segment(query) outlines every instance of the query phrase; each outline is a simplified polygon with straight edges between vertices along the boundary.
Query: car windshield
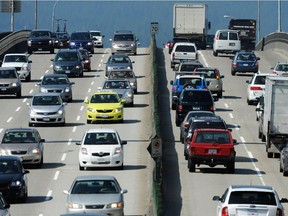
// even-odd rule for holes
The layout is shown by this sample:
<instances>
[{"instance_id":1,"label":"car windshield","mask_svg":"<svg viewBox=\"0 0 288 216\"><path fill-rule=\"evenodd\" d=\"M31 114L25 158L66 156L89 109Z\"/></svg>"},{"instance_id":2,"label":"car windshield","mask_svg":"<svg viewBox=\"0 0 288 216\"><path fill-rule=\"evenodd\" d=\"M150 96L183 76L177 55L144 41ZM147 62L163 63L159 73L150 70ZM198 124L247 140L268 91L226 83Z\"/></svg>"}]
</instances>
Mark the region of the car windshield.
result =
<instances>
[{"instance_id":1,"label":"car windshield","mask_svg":"<svg viewBox=\"0 0 288 216\"><path fill-rule=\"evenodd\" d=\"M91 38L90 33L72 33L71 38L71 40L91 40Z\"/></svg>"},{"instance_id":2,"label":"car windshield","mask_svg":"<svg viewBox=\"0 0 288 216\"><path fill-rule=\"evenodd\" d=\"M44 85L64 85L69 84L69 82L67 78L65 77L44 77L41 84Z\"/></svg>"},{"instance_id":3,"label":"car windshield","mask_svg":"<svg viewBox=\"0 0 288 216\"><path fill-rule=\"evenodd\" d=\"M48 95L50 96L34 96L33 98L32 105L35 106L48 106L61 105L61 101L59 96L52 96Z\"/></svg>"},{"instance_id":4,"label":"car windshield","mask_svg":"<svg viewBox=\"0 0 288 216\"><path fill-rule=\"evenodd\" d=\"M128 81L106 81L104 84L103 89L125 89L130 87L130 85Z\"/></svg>"},{"instance_id":5,"label":"car windshield","mask_svg":"<svg viewBox=\"0 0 288 216\"><path fill-rule=\"evenodd\" d=\"M134 39L133 34L118 34L114 36L114 41L133 41Z\"/></svg>"},{"instance_id":6,"label":"car windshield","mask_svg":"<svg viewBox=\"0 0 288 216\"><path fill-rule=\"evenodd\" d=\"M10 56L6 56L4 60L4 62L27 62L27 60L26 56L20 55L8 55Z\"/></svg>"},{"instance_id":7,"label":"car windshield","mask_svg":"<svg viewBox=\"0 0 288 216\"><path fill-rule=\"evenodd\" d=\"M36 141L36 139L34 135L31 131L21 131L17 132L7 132L5 133L3 138L2 143L35 143Z\"/></svg>"},{"instance_id":8,"label":"car windshield","mask_svg":"<svg viewBox=\"0 0 288 216\"><path fill-rule=\"evenodd\" d=\"M115 133L108 133L103 132L99 133L95 132L96 133L87 133L84 140L84 145L113 145L118 144L118 142L117 137Z\"/></svg>"},{"instance_id":9,"label":"car windshield","mask_svg":"<svg viewBox=\"0 0 288 216\"><path fill-rule=\"evenodd\" d=\"M121 79L130 78L134 78L134 75L132 71L111 71L109 74L108 78Z\"/></svg>"},{"instance_id":10,"label":"car windshield","mask_svg":"<svg viewBox=\"0 0 288 216\"><path fill-rule=\"evenodd\" d=\"M115 182L111 180L82 180L84 181L79 181L75 182L71 191L71 194L101 194L110 193L108 194L115 193L119 193L119 190L117 186L116 182Z\"/></svg>"},{"instance_id":11,"label":"car windshield","mask_svg":"<svg viewBox=\"0 0 288 216\"><path fill-rule=\"evenodd\" d=\"M204 131L206 132L198 132L196 137L195 139L195 143L213 143L222 144L226 144L230 143L230 138L228 133L226 132L216 132L212 131L210 132Z\"/></svg>"},{"instance_id":12,"label":"car windshield","mask_svg":"<svg viewBox=\"0 0 288 216\"><path fill-rule=\"evenodd\" d=\"M231 193L228 203L231 204L252 204L267 205L271 205L275 206L277 205L274 193L270 192L252 191L235 191Z\"/></svg>"},{"instance_id":13,"label":"car windshield","mask_svg":"<svg viewBox=\"0 0 288 216\"><path fill-rule=\"evenodd\" d=\"M80 52L83 57L88 58L89 56L88 51L87 50L79 49Z\"/></svg>"},{"instance_id":14,"label":"car windshield","mask_svg":"<svg viewBox=\"0 0 288 216\"><path fill-rule=\"evenodd\" d=\"M115 94L96 94L91 97L90 103L119 103L120 101L119 97Z\"/></svg>"},{"instance_id":15,"label":"car windshield","mask_svg":"<svg viewBox=\"0 0 288 216\"><path fill-rule=\"evenodd\" d=\"M113 63L111 64L116 63L118 64L121 63L125 64L130 63L130 61L129 57L111 57L110 59L109 57L108 63Z\"/></svg>"},{"instance_id":16,"label":"car windshield","mask_svg":"<svg viewBox=\"0 0 288 216\"><path fill-rule=\"evenodd\" d=\"M0 70L0 78L3 79L10 79L17 78L17 76L14 70Z\"/></svg>"},{"instance_id":17,"label":"car windshield","mask_svg":"<svg viewBox=\"0 0 288 216\"><path fill-rule=\"evenodd\" d=\"M49 38L51 37L51 34L47 31L34 31L36 32L31 32L31 35L29 36L34 37Z\"/></svg>"},{"instance_id":18,"label":"car windshield","mask_svg":"<svg viewBox=\"0 0 288 216\"><path fill-rule=\"evenodd\" d=\"M14 160L16 161L11 160L5 161L4 160L2 161L1 159L0 164L0 174L12 174L21 173L22 171L21 166L18 161Z\"/></svg>"},{"instance_id":19,"label":"car windshield","mask_svg":"<svg viewBox=\"0 0 288 216\"><path fill-rule=\"evenodd\" d=\"M56 55L55 60L56 61L79 61L79 57L76 52L60 52Z\"/></svg>"},{"instance_id":20,"label":"car windshield","mask_svg":"<svg viewBox=\"0 0 288 216\"><path fill-rule=\"evenodd\" d=\"M175 50L177 52L195 52L195 50L194 46L184 45L178 45Z\"/></svg>"}]
</instances>

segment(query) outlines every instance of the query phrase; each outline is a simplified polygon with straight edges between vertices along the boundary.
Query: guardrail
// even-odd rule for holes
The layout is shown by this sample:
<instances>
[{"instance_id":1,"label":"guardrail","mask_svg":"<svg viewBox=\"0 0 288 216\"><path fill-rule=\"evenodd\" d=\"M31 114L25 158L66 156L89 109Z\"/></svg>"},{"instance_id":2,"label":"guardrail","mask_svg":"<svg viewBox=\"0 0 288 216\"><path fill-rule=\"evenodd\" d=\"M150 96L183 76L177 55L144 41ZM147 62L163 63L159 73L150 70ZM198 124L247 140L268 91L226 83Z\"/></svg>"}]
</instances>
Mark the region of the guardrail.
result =
<instances>
[{"instance_id":1,"label":"guardrail","mask_svg":"<svg viewBox=\"0 0 288 216\"><path fill-rule=\"evenodd\" d=\"M255 50L263 51L266 50L274 50L286 54L284 55L288 55L288 33L284 32L275 32L265 36L261 41L260 40L256 46Z\"/></svg>"}]
</instances>

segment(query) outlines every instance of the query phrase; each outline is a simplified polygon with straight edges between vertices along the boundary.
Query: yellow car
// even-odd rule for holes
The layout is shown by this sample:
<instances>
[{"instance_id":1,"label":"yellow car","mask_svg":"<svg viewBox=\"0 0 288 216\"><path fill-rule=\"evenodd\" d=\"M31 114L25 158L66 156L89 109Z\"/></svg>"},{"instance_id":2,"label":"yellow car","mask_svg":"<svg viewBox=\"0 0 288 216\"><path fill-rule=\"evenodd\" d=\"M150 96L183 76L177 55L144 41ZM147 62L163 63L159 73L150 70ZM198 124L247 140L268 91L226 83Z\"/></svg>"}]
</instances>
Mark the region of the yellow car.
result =
<instances>
[{"instance_id":1,"label":"yellow car","mask_svg":"<svg viewBox=\"0 0 288 216\"><path fill-rule=\"evenodd\" d=\"M91 96L89 100L84 101L87 105L86 115L87 119L87 124L91 124L93 120L94 121L113 121L122 123L123 121L124 116L123 103L126 101L121 99L118 94L118 93L110 91L100 91L95 93Z\"/></svg>"}]
</instances>

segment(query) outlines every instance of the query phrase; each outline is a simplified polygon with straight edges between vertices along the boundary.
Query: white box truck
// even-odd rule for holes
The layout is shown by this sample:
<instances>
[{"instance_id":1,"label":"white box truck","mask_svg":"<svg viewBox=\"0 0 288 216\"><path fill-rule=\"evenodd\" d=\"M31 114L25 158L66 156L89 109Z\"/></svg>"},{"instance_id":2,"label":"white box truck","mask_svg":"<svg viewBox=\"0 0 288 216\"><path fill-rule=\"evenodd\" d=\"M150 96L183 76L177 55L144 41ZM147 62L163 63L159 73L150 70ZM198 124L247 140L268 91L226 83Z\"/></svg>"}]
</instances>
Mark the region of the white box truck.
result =
<instances>
[{"instance_id":1,"label":"white box truck","mask_svg":"<svg viewBox=\"0 0 288 216\"><path fill-rule=\"evenodd\" d=\"M208 22L206 17L208 8L206 4L185 4L175 3L173 10L173 33L174 37L186 37L197 45L198 49L206 49L206 38L208 33L208 29L210 29L210 23Z\"/></svg>"},{"instance_id":2,"label":"white box truck","mask_svg":"<svg viewBox=\"0 0 288 216\"><path fill-rule=\"evenodd\" d=\"M288 77L268 76L266 78L264 100L264 110L262 114L261 121L259 121L259 137L262 136L262 141L266 141L266 150L268 158L272 158L276 152L277 155L286 144L288 140L288 81Z\"/></svg>"}]
</instances>

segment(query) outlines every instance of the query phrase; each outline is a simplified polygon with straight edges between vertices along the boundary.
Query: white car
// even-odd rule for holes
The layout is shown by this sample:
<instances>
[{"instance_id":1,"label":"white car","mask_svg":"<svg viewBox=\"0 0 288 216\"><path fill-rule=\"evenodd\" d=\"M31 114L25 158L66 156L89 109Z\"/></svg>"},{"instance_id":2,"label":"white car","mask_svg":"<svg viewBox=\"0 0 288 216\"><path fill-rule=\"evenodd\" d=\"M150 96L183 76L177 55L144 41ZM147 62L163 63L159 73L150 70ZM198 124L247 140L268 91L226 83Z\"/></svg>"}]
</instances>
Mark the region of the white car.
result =
<instances>
[{"instance_id":1,"label":"white car","mask_svg":"<svg viewBox=\"0 0 288 216\"><path fill-rule=\"evenodd\" d=\"M288 74L288 62L278 62L275 66L275 67L270 68L274 71L271 73L280 75L287 74Z\"/></svg>"},{"instance_id":2,"label":"white car","mask_svg":"<svg viewBox=\"0 0 288 216\"><path fill-rule=\"evenodd\" d=\"M260 96L262 96L265 90L265 85L266 77L269 76L277 76L276 74L266 73L255 73L252 77L250 81L248 80L245 82L248 83L247 90L247 101L248 105L251 105L259 101Z\"/></svg>"},{"instance_id":3,"label":"white car","mask_svg":"<svg viewBox=\"0 0 288 216\"><path fill-rule=\"evenodd\" d=\"M103 48L103 44L104 44L103 38L106 36L102 35L100 31L92 30L90 32L91 36L92 35L94 47L96 47Z\"/></svg>"},{"instance_id":4,"label":"white car","mask_svg":"<svg viewBox=\"0 0 288 216\"><path fill-rule=\"evenodd\" d=\"M2 66L0 67L12 67L16 68L18 74L20 78L21 79L25 79L26 81L30 81L31 79L31 65L32 61L28 59L28 55L24 53L11 53L5 55L2 62Z\"/></svg>"},{"instance_id":5,"label":"white car","mask_svg":"<svg viewBox=\"0 0 288 216\"><path fill-rule=\"evenodd\" d=\"M280 215L284 216L284 209L281 203L288 202L288 198L283 198L280 200L277 193L274 188L270 186L242 185L230 185L226 190L222 196L214 196L213 199L215 201L219 201L217 208L217 216L231 216L242 215L273 216Z\"/></svg>"},{"instance_id":6,"label":"white car","mask_svg":"<svg viewBox=\"0 0 288 216\"><path fill-rule=\"evenodd\" d=\"M84 170L84 168L103 167L116 167L123 170L123 160L124 154L123 149L123 145L127 144L127 141L122 141L117 131L113 129L107 128L99 128L97 129L90 129L86 131L81 142L78 142L75 144L80 145L79 154L79 170Z\"/></svg>"},{"instance_id":7,"label":"white car","mask_svg":"<svg viewBox=\"0 0 288 216\"><path fill-rule=\"evenodd\" d=\"M174 68L175 65L181 63L181 61L194 60L198 60L198 52L195 43L185 42L178 42L180 43L176 43L173 48L171 54L171 68Z\"/></svg>"}]
</instances>

